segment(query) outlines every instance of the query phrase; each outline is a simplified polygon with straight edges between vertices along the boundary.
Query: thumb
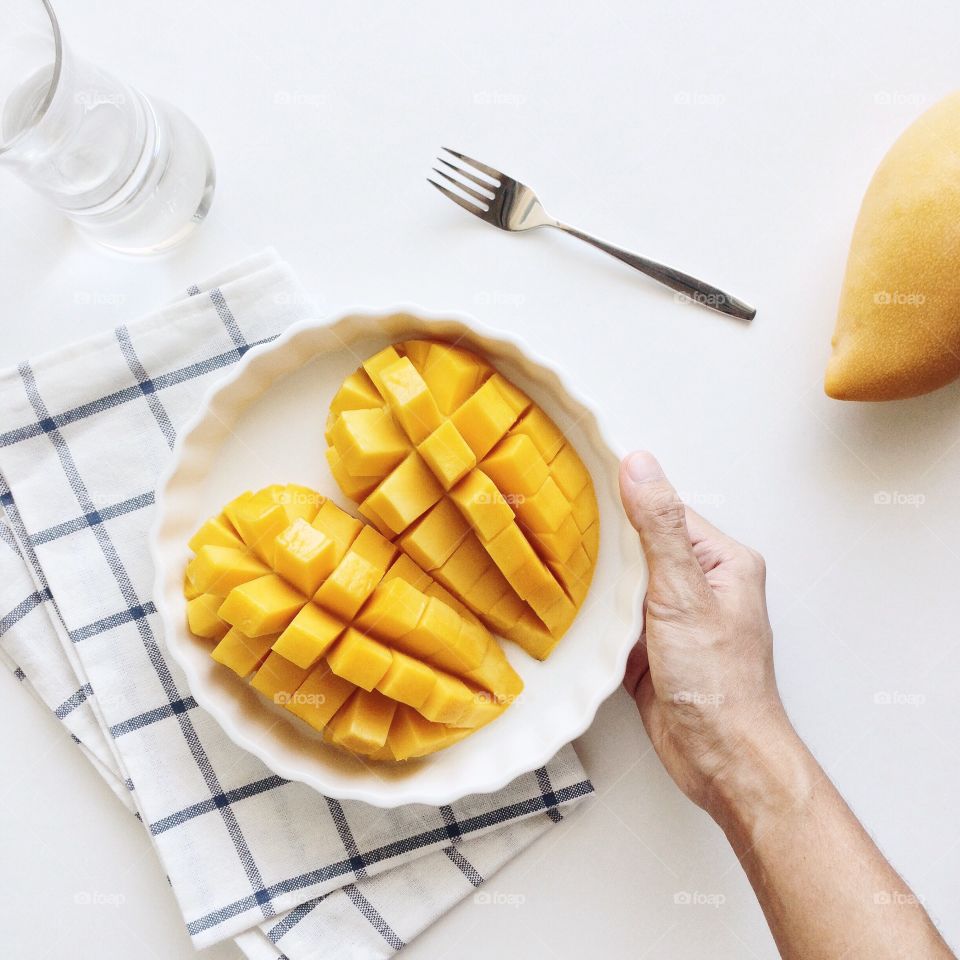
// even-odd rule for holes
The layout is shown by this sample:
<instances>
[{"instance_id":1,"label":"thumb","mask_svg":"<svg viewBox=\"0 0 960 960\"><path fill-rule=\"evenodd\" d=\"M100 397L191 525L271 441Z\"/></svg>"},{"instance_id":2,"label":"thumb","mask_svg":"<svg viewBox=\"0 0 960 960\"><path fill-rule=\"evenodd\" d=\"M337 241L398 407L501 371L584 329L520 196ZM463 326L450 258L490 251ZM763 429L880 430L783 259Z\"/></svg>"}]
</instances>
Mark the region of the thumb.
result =
<instances>
[{"instance_id":1,"label":"thumb","mask_svg":"<svg viewBox=\"0 0 960 960\"><path fill-rule=\"evenodd\" d=\"M650 593L662 603L685 606L692 597L702 593L705 582L702 570L693 552L685 514L685 506L665 476L659 462L648 452L640 451L628 455L621 464L619 477L621 497L627 515L639 534L650 569Z\"/></svg>"}]
</instances>

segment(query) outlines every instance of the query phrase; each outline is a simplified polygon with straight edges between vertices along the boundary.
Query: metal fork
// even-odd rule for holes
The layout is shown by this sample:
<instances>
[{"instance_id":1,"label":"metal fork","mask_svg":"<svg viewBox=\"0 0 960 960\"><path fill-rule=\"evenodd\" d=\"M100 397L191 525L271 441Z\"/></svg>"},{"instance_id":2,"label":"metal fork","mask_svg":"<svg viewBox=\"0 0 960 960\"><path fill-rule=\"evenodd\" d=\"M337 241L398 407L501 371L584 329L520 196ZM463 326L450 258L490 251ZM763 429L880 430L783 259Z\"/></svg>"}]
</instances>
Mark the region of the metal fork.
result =
<instances>
[{"instance_id":1,"label":"metal fork","mask_svg":"<svg viewBox=\"0 0 960 960\"><path fill-rule=\"evenodd\" d=\"M507 231L525 231L544 226L555 227L594 246L696 302L727 315L748 321L754 318L757 310L741 300L687 274L640 256L590 235L549 216L532 189L484 163L444 146L444 151L488 177L493 183L440 157L439 162L480 189L475 188L434 167L433 171L473 199L474 203L428 177L429 182L452 201L489 224Z\"/></svg>"}]
</instances>

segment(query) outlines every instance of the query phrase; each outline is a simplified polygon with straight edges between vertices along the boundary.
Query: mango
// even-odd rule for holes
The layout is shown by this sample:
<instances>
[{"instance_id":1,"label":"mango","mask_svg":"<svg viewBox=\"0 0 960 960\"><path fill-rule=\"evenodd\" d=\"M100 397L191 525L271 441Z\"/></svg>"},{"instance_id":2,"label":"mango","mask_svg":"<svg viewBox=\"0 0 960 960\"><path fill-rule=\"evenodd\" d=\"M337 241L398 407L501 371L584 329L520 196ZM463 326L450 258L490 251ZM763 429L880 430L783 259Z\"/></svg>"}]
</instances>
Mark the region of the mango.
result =
<instances>
[{"instance_id":1,"label":"mango","mask_svg":"<svg viewBox=\"0 0 960 960\"><path fill-rule=\"evenodd\" d=\"M913 397L939 388L960 376L960 273L957 269L957 225L960 218L960 181L957 158L960 153L960 92L954 92L927 110L902 133L883 158L869 183L854 227L841 293L824 386L828 396L843 400L878 401Z\"/></svg>"},{"instance_id":2,"label":"mango","mask_svg":"<svg viewBox=\"0 0 960 960\"><path fill-rule=\"evenodd\" d=\"M335 441L338 460L331 459L335 478L345 494L359 504L359 511L436 581L427 590L446 589L446 601L460 616L473 617L541 658L568 629L589 588L598 548L599 530L596 497L589 473L564 433L528 395L475 353L443 343L413 340L392 345L364 362L360 370L380 396L380 421L367 393L354 411L342 404L356 386L338 391L330 414L341 420L352 412L366 419L352 431L367 436L365 451L392 449L391 458L375 459L378 469L387 468L379 485L369 489L374 470L364 476L356 463L348 463L344 426ZM427 636L412 630L405 643L419 643L418 656L432 656ZM403 435L408 447L392 432L390 444L374 434L388 422Z\"/></svg>"},{"instance_id":3,"label":"mango","mask_svg":"<svg viewBox=\"0 0 960 960\"><path fill-rule=\"evenodd\" d=\"M307 488L289 484L240 495L190 538L198 549L184 571L188 625L196 635L213 642L211 657L316 731L336 747L386 762L420 756L453 744L510 706L503 691L522 690L522 682L475 613L387 538ZM452 502L443 498L449 518L459 521L468 540L452 547L437 574L452 584L478 578L486 565L484 599L510 588L488 576L494 565ZM360 397L391 364L384 362L345 392ZM418 719L398 720L397 742L391 747L388 735L398 709L412 710ZM450 529L446 523L436 523L437 532Z\"/></svg>"}]
</instances>

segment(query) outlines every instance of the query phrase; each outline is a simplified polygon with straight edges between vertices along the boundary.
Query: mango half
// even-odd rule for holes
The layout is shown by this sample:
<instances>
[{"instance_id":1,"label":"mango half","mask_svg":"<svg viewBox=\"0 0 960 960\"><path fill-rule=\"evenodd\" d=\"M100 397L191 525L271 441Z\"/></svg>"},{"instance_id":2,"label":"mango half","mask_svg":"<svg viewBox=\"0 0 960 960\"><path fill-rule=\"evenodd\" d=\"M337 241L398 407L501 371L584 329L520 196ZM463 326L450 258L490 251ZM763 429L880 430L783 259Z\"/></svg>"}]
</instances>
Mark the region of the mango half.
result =
<instances>
[{"instance_id":1,"label":"mango half","mask_svg":"<svg viewBox=\"0 0 960 960\"><path fill-rule=\"evenodd\" d=\"M193 555L186 567L184 584L189 630L214 644L210 656L242 678L250 677L250 686L318 730L335 746L371 759L397 761L425 755L451 745L500 715L522 691L523 684L497 643L476 616L384 536L309 488L288 484L242 494L204 524L188 542Z\"/></svg>"},{"instance_id":2,"label":"mango half","mask_svg":"<svg viewBox=\"0 0 960 960\"><path fill-rule=\"evenodd\" d=\"M440 342L413 340L391 345L368 359L346 379L331 403L326 430L328 463L343 493L358 503L358 511L418 565L457 598L492 631L517 642L534 657L545 660L571 624L589 589L600 540L597 503L591 477L573 446L543 410L484 359L463 348Z\"/></svg>"},{"instance_id":3,"label":"mango half","mask_svg":"<svg viewBox=\"0 0 960 960\"><path fill-rule=\"evenodd\" d=\"M836 399L874 401L912 397L937 389L960 376L960 126L960 93L953 93L923 114L900 136L879 165L867 189L853 233L825 381L825 393Z\"/></svg>"}]
</instances>

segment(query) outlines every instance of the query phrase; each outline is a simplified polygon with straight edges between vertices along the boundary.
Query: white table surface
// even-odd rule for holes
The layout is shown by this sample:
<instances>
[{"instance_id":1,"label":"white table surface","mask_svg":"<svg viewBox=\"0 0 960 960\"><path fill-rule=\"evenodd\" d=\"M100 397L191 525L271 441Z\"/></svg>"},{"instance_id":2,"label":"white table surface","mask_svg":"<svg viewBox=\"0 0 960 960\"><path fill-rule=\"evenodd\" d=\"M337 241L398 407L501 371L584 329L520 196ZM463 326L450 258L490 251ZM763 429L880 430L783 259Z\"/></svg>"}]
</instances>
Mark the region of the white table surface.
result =
<instances>
[{"instance_id":1,"label":"white table surface","mask_svg":"<svg viewBox=\"0 0 960 960\"><path fill-rule=\"evenodd\" d=\"M465 310L524 335L606 408L623 444L654 449L679 488L718 524L766 554L780 685L794 721L866 825L954 942L960 942L960 859L957 583L960 575L960 385L915 401L874 406L845 405L825 399L820 386L851 227L867 179L887 146L913 117L955 85L960 6L950 0L918 0L907 7L869 2L639 4L607 0L583 6L488 1L478 5L238 0L204 4L173 0L140 8L115 0L60 3L63 30L75 49L187 109L210 138L220 170L212 216L193 241L164 260L131 261L90 248L12 179L1 180L0 361L5 364L137 316L219 266L271 244L290 260L325 309L404 300ZM408 948L410 958L544 957L769 958L777 954L752 894L718 829L676 791L651 752L632 705L621 691L606 704L578 746L599 797L491 880L490 891L515 894L512 905L465 902ZM189 958L193 953L163 874L139 825L124 812L56 723L5 674L0 678L1 916L8 957ZM468 151L535 185L557 215L725 287L760 307L752 327L685 304L620 265L557 234L507 237L456 211L423 181L440 143ZM82 891L122 894L120 906L76 904ZM683 892L721 895L720 906L674 903ZM206 955L224 960L237 952L222 945Z\"/></svg>"}]
</instances>

